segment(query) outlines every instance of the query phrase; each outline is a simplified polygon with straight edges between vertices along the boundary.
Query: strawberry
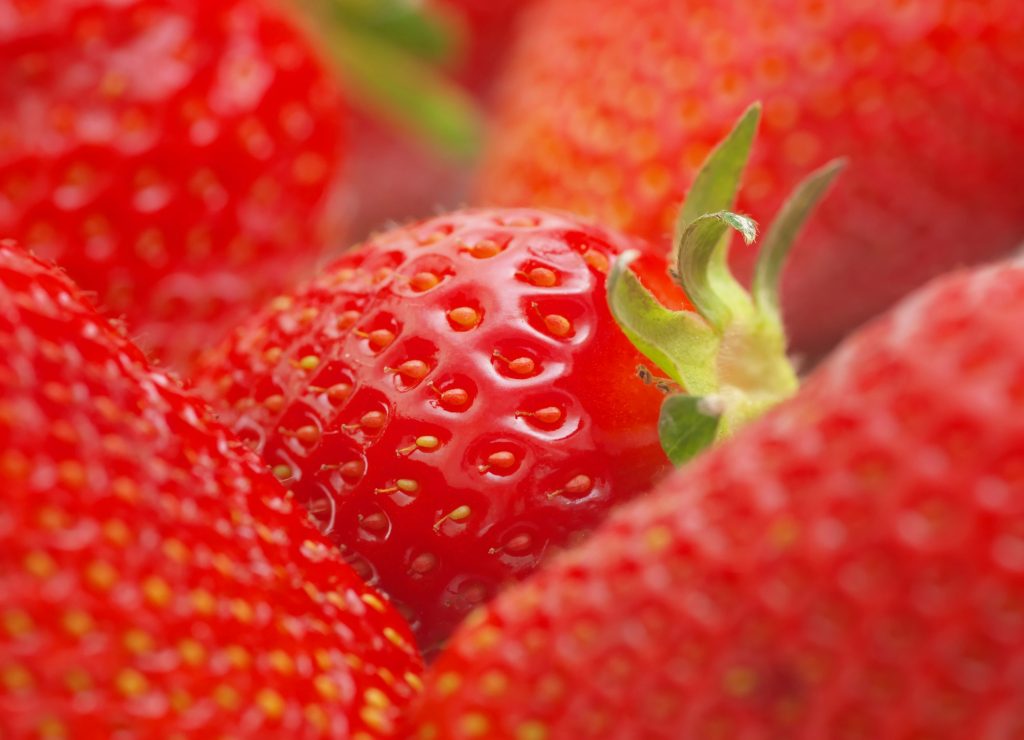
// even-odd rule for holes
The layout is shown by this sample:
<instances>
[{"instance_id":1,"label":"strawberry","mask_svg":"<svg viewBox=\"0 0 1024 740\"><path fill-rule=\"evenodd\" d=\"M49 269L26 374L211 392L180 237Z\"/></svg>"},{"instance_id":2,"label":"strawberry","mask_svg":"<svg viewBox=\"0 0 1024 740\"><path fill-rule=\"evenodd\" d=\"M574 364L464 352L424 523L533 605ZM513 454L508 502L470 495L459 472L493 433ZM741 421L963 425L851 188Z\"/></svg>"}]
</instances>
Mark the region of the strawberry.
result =
<instances>
[{"instance_id":1,"label":"strawberry","mask_svg":"<svg viewBox=\"0 0 1024 740\"><path fill-rule=\"evenodd\" d=\"M820 353L848 330L928 278L957 264L980 261L1013 249L1024 239L1024 86L1024 5L1017 0L895 0L830 3L816 0L624 0L598 13L589 0L540 0L524 20L522 37L510 60L478 185L479 204L565 208L656 241L670 233L678 202L709 148L751 98L765 99L765 145L756 156L740 209L759 221L772 211L809 165L839 154L851 158L849 171L796 250L784 290L791 340L804 353ZM744 274L753 263L749 253L738 253L737 268Z\"/></svg>"},{"instance_id":2,"label":"strawberry","mask_svg":"<svg viewBox=\"0 0 1024 740\"><path fill-rule=\"evenodd\" d=\"M125 315L142 341L164 358L181 364L198 348L220 338L248 307L276 294L312 264L322 247L337 238L339 226L330 208L345 150L338 88L302 35L265 0L126 0L42 0L31 3L0 1L0 236L15 237L40 254L56 260L115 315Z\"/></svg>"},{"instance_id":3,"label":"strawberry","mask_svg":"<svg viewBox=\"0 0 1024 740\"><path fill-rule=\"evenodd\" d=\"M252 454L214 420L205 405L166 375L150 368L140 351L98 314L63 273L7 243L0 243L0 592L0 725L4 738L73 736L78 737L405 737L401 711L419 685L420 664L407 628L387 602L365 586L299 513L292 500Z\"/></svg>"},{"instance_id":4,"label":"strawberry","mask_svg":"<svg viewBox=\"0 0 1024 740\"><path fill-rule=\"evenodd\" d=\"M704 247L718 243L730 223L751 237L749 220L717 212L731 203L758 116L753 108L713 156L682 211L678 274L687 298L666 277L664 262L639 241L562 214L526 209L461 211L395 230L357 247L296 293L280 297L200 363L197 384L207 397L225 407L226 421L263 456L367 580L387 592L410 620L425 651L432 652L464 615L502 584L532 571L547 552L583 537L613 504L643 491L675 462L793 393L796 384L777 317L754 302L715 266L725 262ZM780 262L790 239L776 228L766 252ZM810 202L783 218L784 232L796 228ZM662 390L673 382L690 393L665 402ZM659 366L659 380L649 370L636 374L645 361L638 348ZM762 293L771 295L774 278L768 275ZM659 422L667 437L659 449Z\"/></svg>"},{"instance_id":5,"label":"strawberry","mask_svg":"<svg viewBox=\"0 0 1024 740\"><path fill-rule=\"evenodd\" d=\"M225 420L270 463L361 575L387 592L412 623L425 650L435 647L467 611L488 597L499 584L534 568L546 551L595 523L612 502L640 491L668 466L654 426L662 393L635 378L642 357L616 327L604 300L604 272L617 254L633 244L629 239L566 216L528 210L460 211L398 229L352 250L295 293L277 299L200 364L195 383L204 394L225 406Z\"/></svg>"},{"instance_id":6,"label":"strawberry","mask_svg":"<svg viewBox=\"0 0 1024 740\"><path fill-rule=\"evenodd\" d=\"M419 738L910 738L1012 738L1024 734L1020 673L1024 660L1024 509L1020 495L1024 481L1024 262L961 271L935 282L856 335L820 367L796 398L667 479L653 494L616 511L589 541L499 597L454 637L427 682Z\"/></svg>"}]
</instances>

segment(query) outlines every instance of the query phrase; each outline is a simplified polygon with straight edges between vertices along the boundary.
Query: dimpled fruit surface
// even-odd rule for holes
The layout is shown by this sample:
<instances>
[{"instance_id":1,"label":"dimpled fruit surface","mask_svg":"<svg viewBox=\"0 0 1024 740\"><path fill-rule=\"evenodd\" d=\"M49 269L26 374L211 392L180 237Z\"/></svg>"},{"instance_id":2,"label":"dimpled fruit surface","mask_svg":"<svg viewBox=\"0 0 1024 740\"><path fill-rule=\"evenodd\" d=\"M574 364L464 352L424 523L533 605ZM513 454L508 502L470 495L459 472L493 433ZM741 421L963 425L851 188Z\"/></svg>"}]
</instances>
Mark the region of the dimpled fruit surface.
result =
<instances>
[{"instance_id":1,"label":"dimpled fruit surface","mask_svg":"<svg viewBox=\"0 0 1024 740\"><path fill-rule=\"evenodd\" d=\"M125 316L141 345L182 368L198 349L222 338L249 306L261 304L310 268L323 247L336 241L341 226L330 203L341 168L345 145L340 92L308 43L277 6L265 0L0 0L0 237L15 238L44 257L55 260L113 316Z\"/></svg>"},{"instance_id":2,"label":"dimpled fruit surface","mask_svg":"<svg viewBox=\"0 0 1024 740\"><path fill-rule=\"evenodd\" d=\"M0 729L3 738L82 737L408 737L402 726L403 710L418 688L421 665L408 630L394 609L341 562L337 550L324 541L257 458L212 418L206 405L165 374L151 370L140 351L97 314L62 272L0 241Z\"/></svg>"},{"instance_id":3,"label":"dimpled fruit surface","mask_svg":"<svg viewBox=\"0 0 1024 740\"><path fill-rule=\"evenodd\" d=\"M425 649L433 649L469 610L490 596L499 585L532 571L548 551L574 541L600 520L611 505L644 490L668 466L655 430L662 393L636 376L643 359L613 322L605 299L605 273L615 255L637 242L567 216L528 210L468 210L395 229L351 251L293 295L280 297L201 363L198 388L225 408L224 417L240 436L258 450L327 534L343 547L356 571L388 593L411 620ZM664 276L665 264L654 259L652 273Z\"/></svg>"},{"instance_id":4,"label":"dimpled fruit surface","mask_svg":"<svg viewBox=\"0 0 1024 740\"><path fill-rule=\"evenodd\" d=\"M850 164L795 249L784 282L786 325L796 350L816 353L828 349L844 332L943 270L1007 253L1024 241L1024 36L1024 3L1014 0L619 0L594 13L592 0L541 0L523 17L524 32L509 61L476 196L480 204L563 208L652 240L668 240L678 205L705 156L744 108L757 99L764 102L764 123L738 208L763 224L808 169L840 155ZM734 263L741 272L753 264L752 250L734 250Z\"/></svg>"},{"instance_id":5,"label":"dimpled fruit surface","mask_svg":"<svg viewBox=\"0 0 1024 740\"><path fill-rule=\"evenodd\" d=\"M1024 654L1024 410L1024 264L992 266L939 279L847 342L810 378L799 396L671 476L650 495L617 510L587 543L505 592L453 637L429 679L419 738L726 738L1016 738L1024 736L1024 698L1019 690Z\"/></svg>"}]
</instances>

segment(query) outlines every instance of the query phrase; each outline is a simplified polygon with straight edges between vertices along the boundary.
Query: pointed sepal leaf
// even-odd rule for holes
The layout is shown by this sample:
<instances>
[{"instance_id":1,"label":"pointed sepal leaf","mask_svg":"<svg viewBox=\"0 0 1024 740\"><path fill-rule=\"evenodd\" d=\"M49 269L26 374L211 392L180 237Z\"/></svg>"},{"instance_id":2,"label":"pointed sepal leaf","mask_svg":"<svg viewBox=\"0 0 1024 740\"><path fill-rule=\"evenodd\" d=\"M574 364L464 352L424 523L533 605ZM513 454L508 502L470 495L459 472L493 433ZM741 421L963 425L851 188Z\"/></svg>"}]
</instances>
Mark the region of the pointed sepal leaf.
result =
<instances>
[{"instance_id":1,"label":"pointed sepal leaf","mask_svg":"<svg viewBox=\"0 0 1024 740\"><path fill-rule=\"evenodd\" d=\"M701 397L686 395L675 395L667 398L661 408L658 424L659 437L662 448L672 463L678 466L686 463L712 444L717 437L720 417Z\"/></svg>"},{"instance_id":2,"label":"pointed sepal leaf","mask_svg":"<svg viewBox=\"0 0 1024 740\"><path fill-rule=\"evenodd\" d=\"M613 264L606 285L609 307L620 327L633 344L671 379L689 392L702 393L714 387L714 358L718 348L718 340L713 330L696 314L689 311L674 311L665 307L643 285L630 268L630 264L640 255L635 251L626 251Z\"/></svg>"},{"instance_id":3,"label":"pointed sepal leaf","mask_svg":"<svg viewBox=\"0 0 1024 740\"><path fill-rule=\"evenodd\" d=\"M749 159L761 114L761 104L755 103L747 109L724 140L709 154L695 178L678 215L676 226L677 237L698 218L706 214L733 210L743 173Z\"/></svg>"},{"instance_id":4,"label":"pointed sepal leaf","mask_svg":"<svg viewBox=\"0 0 1024 740\"><path fill-rule=\"evenodd\" d=\"M755 268L751 291L757 308L768 318L781 323L780 287L782 270L796 238L814 209L845 165L845 160L839 159L830 162L812 173L800 183L783 205L762 242Z\"/></svg>"},{"instance_id":5,"label":"pointed sepal leaf","mask_svg":"<svg viewBox=\"0 0 1024 740\"><path fill-rule=\"evenodd\" d=\"M747 293L729 272L727 256L728 241L725 237L731 228L740 233L747 245L756 240L757 224L748 217L726 211L702 215L686 227L679 240L677 270L679 283L696 309L719 334L738 313L747 314L753 309Z\"/></svg>"}]
</instances>

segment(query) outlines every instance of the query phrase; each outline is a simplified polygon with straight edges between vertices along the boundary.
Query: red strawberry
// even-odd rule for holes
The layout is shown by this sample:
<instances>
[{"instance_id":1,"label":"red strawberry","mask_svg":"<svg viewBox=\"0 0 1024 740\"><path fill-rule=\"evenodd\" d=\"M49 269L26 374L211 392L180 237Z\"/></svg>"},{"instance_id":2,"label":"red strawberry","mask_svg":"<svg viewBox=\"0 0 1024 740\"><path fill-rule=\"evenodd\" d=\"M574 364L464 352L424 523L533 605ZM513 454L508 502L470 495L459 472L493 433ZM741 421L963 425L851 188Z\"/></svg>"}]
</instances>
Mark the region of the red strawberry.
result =
<instances>
[{"instance_id":1,"label":"red strawberry","mask_svg":"<svg viewBox=\"0 0 1024 740\"><path fill-rule=\"evenodd\" d=\"M139 350L101 319L64 274L6 243L0 243L0 632L0 726L4 737L314 737L405 737L400 712L419 685L419 665L408 630L388 604L366 587L309 525L259 461L211 417L205 405L148 365Z\"/></svg>"},{"instance_id":2,"label":"red strawberry","mask_svg":"<svg viewBox=\"0 0 1024 740\"><path fill-rule=\"evenodd\" d=\"M532 570L546 551L595 523L612 502L642 491L667 465L654 425L663 394L635 377L641 356L615 326L604 300L604 271L631 240L568 217L527 210L458 212L397 230L354 249L293 295L280 298L234 335L227 345L201 362L197 383L207 396L226 405L226 420L266 459L365 578L387 591L413 622L423 646L432 647L502 582Z\"/></svg>"},{"instance_id":3,"label":"red strawberry","mask_svg":"<svg viewBox=\"0 0 1024 740\"><path fill-rule=\"evenodd\" d=\"M850 156L850 169L796 252L784 293L794 346L813 353L829 347L839 335L929 277L959 263L979 261L1012 249L1024 239L1024 21L1024 4L1016 0L899 0L840 2L805 0L622 0L596 13L590 0L542 0L524 20L522 41L513 52L482 172L478 200L481 204L565 208L650 239L664 239L671 230L677 204L708 149L750 99L765 99L766 143L754 161L741 209L759 221L772 211L809 165L836 155ZM749 269L751 256L740 254L738 264Z\"/></svg>"},{"instance_id":4,"label":"red strawberry","mask_svg":"<svg viewBox=\"0 0 1024 740\"><path fill-rule=\"evenodd\" d=\"M819 369L796 399L671 477L650 496L621 509L584 545L503 594L453 639L428 682L421 738L918 738L1012 738L1024 735L1024 700L1019 689L1024 655L1024 333L1024 263L966 271L936 282L849 341Z\"/></svg>"},{"instance_id":5,"label":"red strawberry","mask_svg":"<svg viewBox=\"0 0 1024 740\"><path fill-rule=\"evenodd\" d=\"M792 393L797 381L785 357L779 319L760 300L772 297L776 278L766 275L756 303L714 267L720 262L704 244L721 244L727 221L749 230L750 223L731 214L696 215L729 206L752 140L758 112L754 108L713 155L682 211L681 256L677 270L702 319L667 278L662 260L647 256L637 261L643 281L681 312L660 305L626 266L642 243L568 216L526 209L462 211L396 230L355 249L299 291L276 301L201 363L197 383L207 396L225 406L230 425L259 451L368 581L388 592L411 621L424 649L434 650L464 615L502 584L533 571L546 552L582 537L615 504L643 490L668 467L657 433L664 428L665 452L676 462ZM776 266L814 196L784 214L766 242ZM671 397L658 419L665 381L636 377L645 359L630 343L631 338L688 396ZM703 403L719 406L720 421L712 422L698 412ZM605 291L625 332L615 326Z\"/></svg>"},{"instance_id":6,"label":"red strawberry","mask_svg":"<svg viewBox=\"0 0 1024 740\"><path fill-rule=\"evenodd\" d=\"M313 263L324 244L335 241L339 229L329 200L345 149L337 88L302 36L265 0L37 0L29 2L0 1L0 236L14 236L46 257L54 258L115 314L125 314L144 343L176 362L219 337L248 307L280 291Z\"/></svg>"}]
</instances>

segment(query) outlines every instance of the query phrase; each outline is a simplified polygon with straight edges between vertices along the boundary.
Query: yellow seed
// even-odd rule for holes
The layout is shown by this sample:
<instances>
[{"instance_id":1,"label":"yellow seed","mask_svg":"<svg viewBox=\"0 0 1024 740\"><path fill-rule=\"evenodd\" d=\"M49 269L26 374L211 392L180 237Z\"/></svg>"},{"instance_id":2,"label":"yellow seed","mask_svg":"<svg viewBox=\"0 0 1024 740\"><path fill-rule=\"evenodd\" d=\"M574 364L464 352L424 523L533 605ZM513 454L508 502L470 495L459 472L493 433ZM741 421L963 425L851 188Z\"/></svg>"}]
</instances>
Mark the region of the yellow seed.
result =
<instances>
[{"instance_id":1,"label":"yellow seed","mask_svg":"<svg viewBox=\"0 0 1024 740\"><path fill-rule=\"evenodd\" d=\"M438 693L442 696L447 696L451 695L461 687L461 679L458 674L451 672L447 672L440 675L436 682L436 686Z\"/></svg>"},{"instance_id":2,"label":"yellow seed","mask_svg":"<svg viewBox=\"0 0 1024 740\"><path fill-rule=\"evenodd\" d=\"M490 723L485 715L478 713L468 713L461 718L460 727L465 736L470 737L484 737L490 732Z\"/></svg>"},{"instance_id":3,"label":"yellow seed","mask_svg":"<svg viewBox=\"0 0 1024 740\"><path fill-rule=\"evenodd\" d=\"M326 675L320 674L314 678L314 686L318 692L325 700L332 701L336 700L339 695L338 689L334 681Z\"/></svg>"},{"instance_id":4,"label":"yellow seed","mask_svg":"<svg viewBox=\"0 0 1024 740\"><path fill-rule=\"evenodd\" d=\"M225 651L229 661L233 666L239 669L246 669L251 663L251 657L247 650L241 646L237 645L229 645Z\"/></svg>"},{"instance_id":5,"label":"yellow seed","mask_svg":"<svg viewBox=\"0 0 1024 740\"><path fill-rule=\"evenodd\" d=\"M455 521L462 521L469 517L471 513L470 507L466 505L461 505L452 511L448 516L451 519Z\"/></svg>"},{"instance_id":6,"label":"yellow seed","mask_svg":"<svg viewBox=\"0 0 1024 740\"><path fill-rule=\"evenodd\" d=\"M5 613L3 619L4 628L9 635L16 637L30 632L33 628L33 622L30 616L25 612L21 610L12 610Z\"/></svg>"},{"instance_id":7,"label":"yellow seed","mask_svg":"<svg viewBox=\"0 0 1024 740\"><path fill-rule=\"evenodd\" d=\"M179 539L169 538L163 544L163 551L166 556L177 562L184 562L188 559L189 551L188 549Z\"/></svg>"},{"instance_id":8,"label":"yellow seed","mask_svg":"<svg viewBox=\"0 0 1024 740\"><path fill-rule=\"evenodd\" d=\"M381 709L386 709L391 706L391 702L387 695L378 689L374 688L369 688L364 693L364 699L368 705Z\"/></svg>"},{"instance_id":9,"label":"yellow seed","mask_svg":"<svg viewBox=\"0 0 1024 740\"><path fill-rule=\"evenodd\" d=\"M196 666L202 663L206 656L206 652L202 645L197 641L190 638L185 638L179 643L178 649L183 661L189 665Z\"/></svg>"},{"instance_id":10,"label":"yellow seed","mask_svg":"<svg viewBox=\"0 0 1024 740\"><path fill-rule=\"evenodd\" d=\"M289 655L282 650L273 650L269 656L269 661L272 668L278 672L287 674L292 672L294 668L293 662Z\"/></svg>"},{"instance_id":11,"label":"yellow seed","mask_svg":"<svg viewBox=\"0 0 1024 740\"><path fill-rule=\"evenodd\" d=\"M148 682L144 676L136 670L129 668L124 668L118 675L116 679L117 688L119 692L128 697L132 697L140 695L148 689Z\"/></svg>"},{"instance_id":12,"label":"yellow seed","mask_svg":"<svg viewBox=\"0 0 1024 740\"><path fill-rule=\"evenodd\" d=\"M434 449L439 445L439 441L437 437L429 435L425 435L416 438L416 445L423 449Z\"/></svg>"},{"instance_id":13,"label":"yellow seed","mask_svg":"<svg viewBox=\"0 0 1024 740\"><path fill-rule=\"evenodd\" d=\"M299 362L299 367L304 370L310 371L317 368L320 363L319 357L312 355L306 355Z\"/></svg>"},{"instance_id":14,"label":"yellow seed","mask_svg":"<svg viewBox=\"0 0 1024 740\"><path fill-rule=\"evenodd\" d=\"M415 691L418 693L422 692L424 687L421 679L418 675L411 672L406 672L403 677L408 685Z\"/></svg>"},{"instance_id":15,"label":"yellow seed","mask_svg":"<svg viewBox=\"0 0 1024 740\"><path fill-rule=\"evenodd\" d=\"M12 691L16 691L28 688L32 686L34 682L30 673L22 666L15 664L5 667L0 673L0 679L6 688Z\"/></svg>"},{"instance_id":16,"label":"yellow seed","mask_svg":"<svg viewBox=\"0 0 1024 740\"><path fill-rule=\"evenodd\" d=\"M310 704L305 707L304 712L306 717L309 722L322 732L327 730L329 719L327 713L320 705Z\"/></svg>"},{"instance_id":17,"label":"yellow seed","mask_svg":"<svg viewBox=\"0 0 1024 740\"><path fill-rule=\"evenodd\" d=\"M253 617L253 610L251 605L242 599L234 599L231 603L231 611L237 620L244 623L247 623L251 621Z\"/></svg>"},{"instance_id":18,"label":"yellow seed","mask_svg":"<svg viewBox=\"0 0 1024 740\"><path fill-rule=\"evenodd\" d=\"M88 582L95 587L102 590L106 590L113 586L117 579L117 571L110 564L103 561L94 561L86 567L85 575Z\"/></svg>"},{"instance_id":19,"label":"yellow seed","mask_svg":"<svg viewBox=\"0 0 1024 740\"><path fill-rule=\"evenodd\" d=\"M378 597L371 593L364 593L361 597L362 601L363 601L377 611L383 613L386 607L382 601Z\"/></svg>"},{"instance_id":20,"label":"yellow seed","mask_svg":"<svg viewBox=\"0 0 1024 740\"><path fill-rule=\"evenodd\" d=\"M37 550L27 554L24 560L24 566L26 571L32 575L41 578L46 578L52 575L56 571L57 567L53 559L47 553Z\"/></svg>"},{"instance_id":21,"label":"yellow seed","mask_svg":"<svg viewBox=\"0 0 1024 740\"><path fill-rule=\"evenodd\" d=\"M406 644L405 641L397 631L390 627L385 627L382 632L386 638L395 645L400 647Z\"/></svg>"},{"instance_id":22,"label":"yellow seed","mask_svg":"<svg viewBox=\"0 0 1024 740\"><path fill-rule=\"evenodd\" d=\"M651 550L655 552L663 552L672 542L672 535L670 530L664 526L655 526L648 530L645 536L646 543Z\"/></svg>"},{"instance_id":23,"label":"yellow seed","mask_svg":"<svg viewBox=\"0 0 1024 740\"><path fill-rule=\"evenodd\" d=\"M112 542L119 545L123 545L129 541L131 533L127 525L121 520L114 519L105 523L103 529L104 536Z\"/></svg>"},{"instance_id":24,"label":"yellow seed","mask_svg":"<svg viewBox=\"0 0 1024 740\"><path fill-rule=\"evenodd\" d=\"M256 699L257 703L265 714L272 719L277 719L283 714L285 706L284 700L279 693L271 689L262 689L257 695Z\"/></svg>"},{"instance_id":25,"label":"yellow seed","mask_svg":"<svg viewBox=\"0 0 1024 740\"><path fill-rule=\"evenodd\" d=\"M549 734L546 725L537 721L527 721L520 725L516 731L516 740L547 740Z\"/></svg>"},{"instance_id":26,"label":"yellow seed","mask_svg":"<svg viewBox=\"0 0 1024 740\"><path fill-rule=\"evenodd\" d=\"M192 706L193 702L191 695L187 692L181 689L176 689L171 692L169 699L172 709L177 712L184 712Z\"/></svg>"},{"instance_id":27,"label":"yellow seed","mask_svg":"<svg viewBox=\"0 0 1024 740\"><path fill-rule=\"evenodd\" d=\"M63 620L63 625L66 631L73 636L80 637L91 631L94 626L94 622L89 614L80 610L72 610L65 614Z\"/></svg>"},{"instance_id":28,"label":"yellow seed","mask_svg":"<svg viewBox=\"0 0 1024 740\"><path fill-rule=\"evenodd\" d=\"M364 707L360 712L360 717L369 728L381 734L390 734L393 729L393 722L381 711L371 707Z\"/></svg>"},{"instance_id":29,"label":"yellow seed","mask_svg":"<svg viewBox=\"0 0 1024 740\"><path fill-rule=\"evenodd\" d=\"M151 576L143 580L142 589L147 601L158 607L163 607L170 603L172 595L169 585L162 579L156 576Z\"/></svg>"},{"instance_id":30,"label":"yellow seed","mask_svg":"<svg viewBox=\"0 0 1024 740\"><path fill-rule=\"evenodd\" d=\"M198 613L206 615L212 614L216 608L216 601L214 596L204 589L196 589L191 594L191 599L193 607Z\"/></svg>"},{"instance_id":31,"label":"yellow seed","mask_svg":"<svg viewBox=\"0 0 1024 740\"><path fill-rule=\"evenodd\" d=\"M152 649L153 645L153 640L147 633L137 629L131 629L125 633L122 639L122 643L127 650L134 654L138 654L146 652Z\"/></svg>"},{"instance_id":32,"label":"yellow seed","mask_svg":"<svg viewBox=\"0 0 1024 740\"><path fill-rule=\"evenodd\" d=\"M395 484L397 488L406 493L413 493L419 491L419 485L417 481L409 479L398 479Z\"/></svg>"},{"instance_id":33,"label":"yellow seed","mask_svg":"<svg viewBox=\"0 0 1024 740\"><path fill-rule=\"evenodd\" d=\"M222 707L228 710L233 710L237 708L240 702L240 698L238 693L233 687L223 684L216 687L213 693L215 701Z\"/></svg>"}]
</instances>

